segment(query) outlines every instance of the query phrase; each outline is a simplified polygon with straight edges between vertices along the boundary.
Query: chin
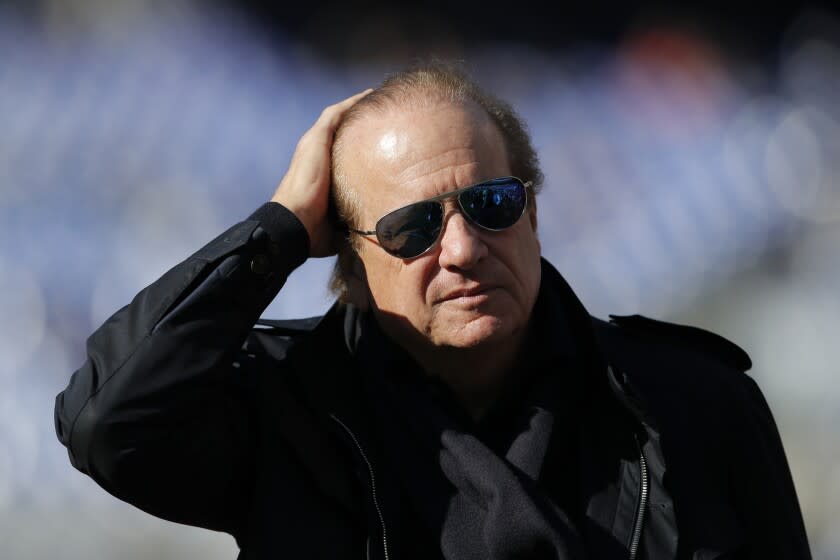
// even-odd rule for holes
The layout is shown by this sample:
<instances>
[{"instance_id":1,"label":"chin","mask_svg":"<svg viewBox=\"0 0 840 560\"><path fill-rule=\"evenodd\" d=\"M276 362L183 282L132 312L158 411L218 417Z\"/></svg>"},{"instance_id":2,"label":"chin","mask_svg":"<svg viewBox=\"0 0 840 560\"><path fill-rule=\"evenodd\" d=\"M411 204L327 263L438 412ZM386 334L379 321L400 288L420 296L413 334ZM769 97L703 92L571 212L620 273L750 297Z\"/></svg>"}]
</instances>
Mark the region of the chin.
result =
<instances>
[{"instance_id":1,"label":"chin","mask_svg":"<svg viewBox=\"0 0 840 560\"><path fill-rule=\"evenodd\" d=\"M488 315L482 315L466 321L448 321L444 330L438 338L435 345L456 348L469 349L497 343L510 337L514 330L508 321L500 317Z\"/></svg>"}]
</instances>

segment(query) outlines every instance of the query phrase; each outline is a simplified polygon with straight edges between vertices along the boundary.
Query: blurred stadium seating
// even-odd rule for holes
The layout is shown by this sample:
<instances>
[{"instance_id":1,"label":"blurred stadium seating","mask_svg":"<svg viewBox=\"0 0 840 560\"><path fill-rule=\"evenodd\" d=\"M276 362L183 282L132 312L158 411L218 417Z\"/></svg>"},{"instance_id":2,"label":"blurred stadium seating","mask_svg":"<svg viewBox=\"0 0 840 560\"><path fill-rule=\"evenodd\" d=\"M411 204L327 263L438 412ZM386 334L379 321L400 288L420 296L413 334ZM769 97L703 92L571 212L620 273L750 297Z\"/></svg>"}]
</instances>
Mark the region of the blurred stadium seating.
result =
<instances>
[{"instance_id":1,"label":"blurred stadium seating","mask_svg":"<svg viewBox=\"0 0 840 560\"><path fill-rule=\"evenodd\" d=\"M284 171L296 142L325 105L378 82L410 49L393 45L396 56L336 61L314 48L305 38L275 29L270 35L242 12L193 2L41 2L27 10L0 6L0 558L234 558L232 538L159 521L114 499L71 468L51 423L53 399L83 360L85 337L145 285L267 199ZM840 390L836 381L840 302L840 24L833 13L805 9L787 21L775 49L754 52L746 45L717 42L712 35L664 19L636 26L609 43L583 40L551 50L509 38L468 46L452 31L437 37L447 53L465 59L479 81L517 107L531 128L547 176L540 200L540 234L544 250L595 315L638 313L700 325L731 337L753 355L755 377L774 409L792 465L816 559L840 558L840 438ZM320 314L331 303L325 286L331 260L305 263L265 314L274 318Z\"/></svg>"}]
</instances>

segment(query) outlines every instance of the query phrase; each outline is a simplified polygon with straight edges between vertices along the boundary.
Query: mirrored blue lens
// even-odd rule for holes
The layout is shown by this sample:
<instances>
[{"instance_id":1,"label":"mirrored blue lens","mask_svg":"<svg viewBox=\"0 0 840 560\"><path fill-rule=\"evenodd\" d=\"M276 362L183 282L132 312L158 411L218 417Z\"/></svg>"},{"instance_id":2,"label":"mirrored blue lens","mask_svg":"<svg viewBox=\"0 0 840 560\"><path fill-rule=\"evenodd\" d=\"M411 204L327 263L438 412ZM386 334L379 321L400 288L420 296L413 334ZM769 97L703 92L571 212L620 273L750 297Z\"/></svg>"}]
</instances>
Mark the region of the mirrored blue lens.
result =
<instances>
[{"instance_id":1,"label":"mirrored blue lens","mask_svg":"<svg viewBox=\"0 0 840 560\"><path fill-rule=\"evenodd\" d=\"M502 179L481 184L466 190L459 195L459 201L464 214L475 223L483 228L496 231L505 229L515 224L523 214L527 201L526 189L522 183L513 179Z\"/></svg>"}]
</instances>

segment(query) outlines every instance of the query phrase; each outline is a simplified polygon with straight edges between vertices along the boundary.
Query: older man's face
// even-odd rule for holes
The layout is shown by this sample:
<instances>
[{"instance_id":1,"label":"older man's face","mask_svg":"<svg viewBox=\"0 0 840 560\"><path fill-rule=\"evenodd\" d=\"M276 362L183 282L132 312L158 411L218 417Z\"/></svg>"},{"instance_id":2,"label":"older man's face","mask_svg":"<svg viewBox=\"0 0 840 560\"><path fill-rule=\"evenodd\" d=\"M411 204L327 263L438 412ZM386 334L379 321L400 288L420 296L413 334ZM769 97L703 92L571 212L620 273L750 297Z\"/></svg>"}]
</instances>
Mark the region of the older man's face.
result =
<instances>
[{"instance_id":1,"label":"older man's face","mask_svg":"<svg viewBox=\"0 0 840 560\"><path fill-rule=\"evenodd\" d=\"M495 233L475 226L461 214L455 199L445 200L444 228L438 245L419 257L405 261L390 255L375 243L375 238L362 238L360 254L367 280L368 301L386 333L413 348L428 346L470 348L485 344L498 344L521 335L526 327L540 284L540 249L536 234L536 211L528 212L511 228ZM347 130L344 169L348 180L361 198L362 214L361 229L372 229L379 217L399 207L481 181L511 174L502 136L486 115L475 105L440 104L429 108L391 111L384 115L370 114Z\"/></svg>"}]
</instances>

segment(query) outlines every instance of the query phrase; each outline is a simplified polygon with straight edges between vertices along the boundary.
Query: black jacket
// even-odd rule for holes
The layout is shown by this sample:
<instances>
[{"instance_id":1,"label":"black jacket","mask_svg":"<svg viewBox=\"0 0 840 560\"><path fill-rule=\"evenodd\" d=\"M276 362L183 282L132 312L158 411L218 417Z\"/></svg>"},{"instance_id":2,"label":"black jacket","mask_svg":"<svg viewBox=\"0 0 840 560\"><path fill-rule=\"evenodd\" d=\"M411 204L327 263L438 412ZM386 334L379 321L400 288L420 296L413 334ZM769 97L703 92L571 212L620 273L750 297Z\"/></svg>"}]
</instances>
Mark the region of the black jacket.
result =
<instances>
[{"instance_id":1,"label":"black jacket","mask_svg":"<svg viewBox=\"0 0 840 560\"><path fill-rule=\"evenodd\" d=\"M412 543L400 542L393 514L400 504L378 466L377 444L345 339L355 309L337 303L324 317L292 321L257 321L292 271L307 259L309 239L294 214L270 202L163 275L104 323L87 341L88 358L55 401L55 428L74 465L115 496L164 519L231 533L241 548L240 558L412 558ZM750 359L735 345L711 333L634 316L603 321L589 316L560 275L544 260L542 283L556 294L581 346L603 365L589 381L581 419L580 492L590 558L810 558L802 518L777 428L760 390L746 373Z\"/></svg>"}]
</instances>

